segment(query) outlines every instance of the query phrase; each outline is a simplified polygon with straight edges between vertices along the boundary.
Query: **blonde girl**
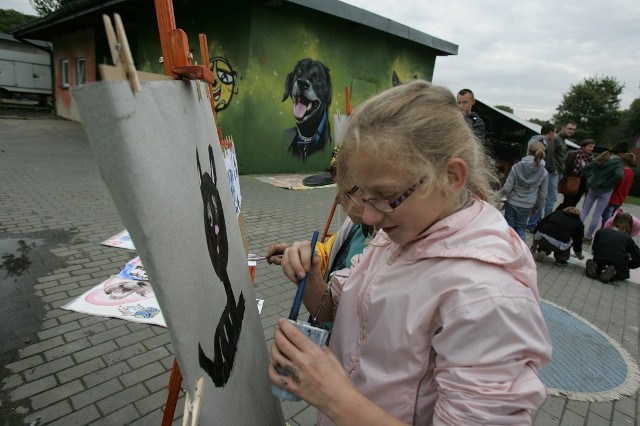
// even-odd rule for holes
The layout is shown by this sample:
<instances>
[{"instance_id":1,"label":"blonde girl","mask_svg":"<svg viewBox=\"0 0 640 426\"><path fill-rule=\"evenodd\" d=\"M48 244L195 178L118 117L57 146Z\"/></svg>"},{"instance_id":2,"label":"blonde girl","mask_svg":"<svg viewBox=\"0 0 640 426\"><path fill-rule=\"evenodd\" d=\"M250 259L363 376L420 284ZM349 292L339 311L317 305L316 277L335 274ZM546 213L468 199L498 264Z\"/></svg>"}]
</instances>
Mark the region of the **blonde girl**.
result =
<instances>
[{"instance_id":1,"label":"blonde girl","mask_svg":"<svg viewBox=\"0 0 640 426\"><path fill-rule=\"evenodd\" d=\"M536 372L550 360L551 344L539 307L535 265L528 249L490 202L495 174L485 153L462 116L450 91L418 79L385 91L363 103L351 117L338 158L338 179L346 179L355 186L348 196L363 207L363 222L380 229L364 254L355 258L348 278L334 278L330 300L323 305L319 320L336 320L329 348L317 347L285 319L279 321L275 332L269 376L273 382L319 408L318 425L481 424L530 424L532 411L542 405L547 393ZM299 242L286 249L281 267L293 283L309 272L305 302L314 307L325 289L318 256L311 261L310 242ZM279 376L276 365L288 372L288 376Z\"/></svg>"}]
</instances>

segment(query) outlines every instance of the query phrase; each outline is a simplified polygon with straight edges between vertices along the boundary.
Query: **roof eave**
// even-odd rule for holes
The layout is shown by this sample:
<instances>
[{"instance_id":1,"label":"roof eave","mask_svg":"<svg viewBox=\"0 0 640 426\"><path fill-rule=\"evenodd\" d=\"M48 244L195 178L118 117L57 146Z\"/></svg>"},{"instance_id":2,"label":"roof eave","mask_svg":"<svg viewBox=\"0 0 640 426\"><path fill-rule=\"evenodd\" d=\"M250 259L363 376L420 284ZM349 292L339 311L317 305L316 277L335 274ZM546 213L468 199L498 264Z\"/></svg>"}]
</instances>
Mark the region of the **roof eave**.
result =
<instances>
[{"instance_id":1,"label":"roof eave","mask_svg":"<svg viewBox=\"0 0 640 426\"><path fill-rule=\"evenodd\" d=\"M452 43L419 31L405 25L357 7L342 2L338 0L284 0L289 2L357 23L412 41L436 50L438 56L458 55L458 46Z\"/></svg>"}]
</instances>

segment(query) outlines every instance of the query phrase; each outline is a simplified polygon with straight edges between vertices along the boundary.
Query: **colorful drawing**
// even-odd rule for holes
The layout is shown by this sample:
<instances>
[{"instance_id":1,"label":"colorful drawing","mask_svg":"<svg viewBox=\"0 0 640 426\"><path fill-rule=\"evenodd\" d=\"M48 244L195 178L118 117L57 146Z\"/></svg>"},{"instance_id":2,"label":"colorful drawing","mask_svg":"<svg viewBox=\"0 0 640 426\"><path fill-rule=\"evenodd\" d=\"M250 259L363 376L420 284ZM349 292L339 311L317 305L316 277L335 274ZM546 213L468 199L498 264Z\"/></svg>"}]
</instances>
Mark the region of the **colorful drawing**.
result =
<instances>
[{"instance_id":1,"label":"colorful drawing","mask_svg":"<svg viewBox=\"0 0 640 426\"><path fill-rule=\"evenodd\" d=\"M332 86L328 68L320 62L307 58L299 61L287 76L285 83L285 89L282 101L290 97L293 102L293 114L296 124L295 128L289 129L285 132L286 139L289 144L289 151L295 156L300 156L304 159L315 152L322 150L331 139L328 112L332 97Z\"/></svg>"},{"instance_id":2,"label":"colorful drawing","mask_svg":"<svg viewBox=\"0 0 640 426\"><path fill-rule=\"evenodd\" d=\"M134 280L148 281L148 277L141 260L140 257L136 257L127 263L124 268L120 271L119 276L125 279Z\"/></svg>"},{"instance_id":3,"label":"colorful drawing","mask_svg":"<svg viewBox=\"0 0 640 426\"><path fill-rule=\"evenodd\" d=\"M136 318L140 318L147 319L152 318L159 314L160 310L156 308L151 306L145 307L139 304L133 306L127 306L123 305L118 308L123 316L132 316Z\"/></svg>"},{"instance_id":4,"label":"colorful drawing","mask_svg":"<svg viewBox=\"0 0 640 426\"><path fill-rule=\"evenodd\" d=\"M126 303L131 303L149 298L155 296L148 282L128 279L123 278L119 276L112 276L93 289L85 294L84 299L89 304L100 306L114 306Z\"/></svg>"},{"instance_id":5,"label":"colorful drawing","mask_svg":"<svg viewBox=\"0 0 640 426\"><path fill-rule=\"evenodd\" d=\"M245 307L245 300L241 291L237 306L227 271L228 255L229 249L227 239L227 234L222 202L216 186L217 180L213 150L209 144L208 149L210 168L210 173L202 173L198 152L196 148L196 159L204 210L203 215L205 236L210 260L216 274L222 282L226 293L226 304L216 329L214 339L214 355L213 360L206 355L199 342L198 349L200 366L212 379L216 387L221 387L225 385L229 378L234 362L241 330Z\"/></svg>"},{"instance_id":6,"label":"colorful drawing","mask_svg":"<svg viewBox=\"0 0 640 426\"><path fill-rule=\"evenodd\" d=\"M104 245L114 247L123 248L131 250L135 250L135 247L131 238L127 230L126 229L102 242L101 244Z\"/></svg>"},{"instance_id":7,"label":"colorful drawing","mask_svg":"<svg viewBox=\"0 0 640 426\"><path fill-rule=\"evenodd\" d=\"M214 57L209 60L210 64L210 69L214 76L214 81L212 85L212 93L215 103L215 109L218 113L228 107L234 94L238 93L236 86L239 78L238 72L234 71L229 61L223 57Z\"/></svg>"}]
</instances>

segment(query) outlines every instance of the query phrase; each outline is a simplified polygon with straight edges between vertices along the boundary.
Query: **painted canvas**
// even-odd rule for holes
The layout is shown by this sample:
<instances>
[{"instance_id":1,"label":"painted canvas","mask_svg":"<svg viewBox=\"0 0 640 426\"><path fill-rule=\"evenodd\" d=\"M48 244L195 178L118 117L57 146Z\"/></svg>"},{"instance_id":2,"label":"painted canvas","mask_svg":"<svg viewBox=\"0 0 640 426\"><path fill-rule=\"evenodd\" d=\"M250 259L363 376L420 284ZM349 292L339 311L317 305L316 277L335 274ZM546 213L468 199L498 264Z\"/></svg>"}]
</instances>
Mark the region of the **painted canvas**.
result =
<instances>
[{"instance_id":1,"label":"painted canvas","mask_svg":"<svg viewBox=\"0 0 640 426\"><path fill-rule=\"evenodd\" d=\"M143 83L141 91L133 93L126 81L107 81L75 88L73 94L101 173L143 263L167 323L183 377L183 385L192 396L198 378L205 377L204 397L199 424L284 425L280 402L271 395L267 374L268 355L258 311L251 306L255 300L234 205L209 100L199 97L195 82L166 80Z\"/></svg>"}]
</instances>

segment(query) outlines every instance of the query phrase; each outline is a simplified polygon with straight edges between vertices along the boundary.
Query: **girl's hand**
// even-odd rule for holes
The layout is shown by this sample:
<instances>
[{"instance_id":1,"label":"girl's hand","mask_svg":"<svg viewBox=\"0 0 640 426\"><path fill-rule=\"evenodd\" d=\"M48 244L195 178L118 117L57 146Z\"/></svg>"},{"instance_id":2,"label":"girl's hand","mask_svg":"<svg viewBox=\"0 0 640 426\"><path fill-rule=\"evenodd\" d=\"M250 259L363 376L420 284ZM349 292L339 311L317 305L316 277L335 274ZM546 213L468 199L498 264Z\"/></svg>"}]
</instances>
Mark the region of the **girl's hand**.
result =
<instances>
[{"instance_id":1,"label":"girl's hand","mask_svg":"<svg viewBox=\"0 0 640 426\"><path fill-rule=\"evenodd\" d=\"M269 365L269 377L274 384L298 396L328 415L337 410L339 405L349 401L349 392L356 392L342 366L337 359L326 346L321 348L310 340L286 319L280 319L276 326L274 342L271 349L272 364ZM275 368L275 364L287 372L288 376L280 376Z\"/></svg>"},{"instance_id":2,"label":"girl's hand","mask_svg":"<svg viewBox=\"0 0 640 426\"><path fill-rule=\"evenodd\" d=\"M294 243L285 250L282 257L281 264L284 273L291 281L295 283L304 278L307 271L308 271L321 277L321 261L320 257L314 254L313 263L311 263L311 245L310 241L302 241Z\"/></svg>"}]
</instances>

